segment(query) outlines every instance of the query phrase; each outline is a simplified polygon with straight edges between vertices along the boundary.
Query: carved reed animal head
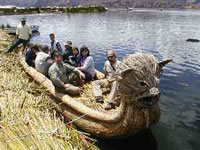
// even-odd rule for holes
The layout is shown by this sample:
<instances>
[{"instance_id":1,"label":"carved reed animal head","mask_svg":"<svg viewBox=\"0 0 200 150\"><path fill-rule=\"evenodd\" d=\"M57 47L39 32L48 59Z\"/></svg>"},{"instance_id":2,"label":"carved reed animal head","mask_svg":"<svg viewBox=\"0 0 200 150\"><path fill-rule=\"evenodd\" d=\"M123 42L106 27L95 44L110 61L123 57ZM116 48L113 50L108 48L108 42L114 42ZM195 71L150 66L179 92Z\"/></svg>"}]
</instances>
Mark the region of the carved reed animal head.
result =
<instances>
[{"instance_id":1,"label":"carved reed animal head","mask_svg":"<svg viewBox=\"0 0 200 150\"><path fill-rule=\"evenodd\" d=\"M116 77L118 93L120 95L124 95L131 96L132 98L132 102L136 102L139 106L146 107L152 106L154 104L159 100L160 94L159 85L160 81L159 78L161 73L162 67L166 64L172 60L170 59L169 59L160 63L156 60L154 56L150 54L138 53L134 54L132 54L125 57L117 68L116 73Z\"/></svg>"}]
</instances>

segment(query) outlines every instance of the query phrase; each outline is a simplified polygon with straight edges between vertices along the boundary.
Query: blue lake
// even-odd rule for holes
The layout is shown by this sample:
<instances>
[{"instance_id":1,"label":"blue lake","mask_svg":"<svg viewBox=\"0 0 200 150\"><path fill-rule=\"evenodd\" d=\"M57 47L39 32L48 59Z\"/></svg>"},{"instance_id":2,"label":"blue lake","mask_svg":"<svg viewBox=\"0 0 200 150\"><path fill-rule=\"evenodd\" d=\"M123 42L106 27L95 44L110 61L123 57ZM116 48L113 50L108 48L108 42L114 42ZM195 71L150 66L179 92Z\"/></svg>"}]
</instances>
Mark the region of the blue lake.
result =
<instances>
[{"instance_id":1,"label":"blue lake","mask_svg":"<svg viewBox=\"0 0 200 150\"><path fill-rule=\"evenodd\" d=\"M146 131L136 136L126 140L118 141L118 144L108 143L104 141L100 141L99 147L102 149L111 150L121 149L129 145L131 147L126 149L135 149L133 147L163 150L198 150L200 147L200 75L200 43L185 42L188 38L200 39L200 11L196 10L166 10L162 11L142 9L127 11L109 11L104 13L90 14L42 14L26 15L28 24L35 24L40 26L40 34L33 37L31 42L49 45L49 34L54 32L59 41L64 42L71 40L74 46L80 47L84 45L88 46L95 61L95 67L102 71L103 65L106 58L106 53L110 48L114 48L119 59L129 53L143 52L152 54L160 60L167 58L171 58L174 60L164 68L161 78L161 92L162 94L160 98L161 114L160 122ZM22 15L15 15L11 16L0 16L0 24L6 24L17 25Z\"/></svg>"}]
</instances>

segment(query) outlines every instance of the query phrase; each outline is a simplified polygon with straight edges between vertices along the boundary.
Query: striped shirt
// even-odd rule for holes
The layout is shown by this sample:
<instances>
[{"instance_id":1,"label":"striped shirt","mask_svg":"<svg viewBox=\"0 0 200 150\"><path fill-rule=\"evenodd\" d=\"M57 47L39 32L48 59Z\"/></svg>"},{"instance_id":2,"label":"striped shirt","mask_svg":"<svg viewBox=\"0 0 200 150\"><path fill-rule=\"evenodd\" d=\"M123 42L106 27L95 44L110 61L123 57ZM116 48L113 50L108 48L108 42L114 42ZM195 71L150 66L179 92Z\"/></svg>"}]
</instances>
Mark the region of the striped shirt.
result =
<instances>
[{"instance_id":1,"label":"striped shirt","mask_svg":"<svg viewBox=\"0 0 200 150\"><path fill-rule=\"evenodd\" d=\"M61 54L63 52L60 42L59 43L56 39L55 41L51 41L51 46L50 50L51 52L55 50L60 52Z\"/></svg>"}]
</instances>

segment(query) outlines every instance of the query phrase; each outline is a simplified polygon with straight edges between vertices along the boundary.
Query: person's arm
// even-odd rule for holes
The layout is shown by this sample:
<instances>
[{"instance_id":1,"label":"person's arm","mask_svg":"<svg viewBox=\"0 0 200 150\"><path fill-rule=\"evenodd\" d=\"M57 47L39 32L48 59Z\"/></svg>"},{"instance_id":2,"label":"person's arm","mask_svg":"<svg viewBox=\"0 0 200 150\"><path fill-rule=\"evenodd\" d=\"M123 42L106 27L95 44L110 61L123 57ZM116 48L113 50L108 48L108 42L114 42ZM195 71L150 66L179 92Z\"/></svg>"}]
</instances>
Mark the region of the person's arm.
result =
<instances>
[{"instance_id":1,"label":"person's arm","mask_svg":"<svg viewBox=\"0 0 200 150\"><path fill-rule=\"evenodd\" d=\"M78 55L75 59L75 67L78 67L80 62L80 57Z\"/></svg>"},{"instance_id":2,"label":"person's arm","mask_svg":"<svg viewBox=\"0 0 200 150\"><path fill-rule=\"evenodd\" d=\"M16 36L18 40L19 37L19 27L17 25L16 32Z\"/></svg>"},{"instance_id":3,"label":"person's arm","mask_svg":"<svg viewBox=\"0 0 200 150\"><path fill-rule=\"evenodd\" d=\"M106 63L105 62L103 70L104 72L104 78L106 78L108 76L107 67Z\"/></svg>"},{"instance_id":4,"label":"person's arm","mask_svg":"<svg viewBox=\"0 0 200 150\"><path fill-rule=\"evenodd\" d=\"M31 39L32 31L31 27L28 26L28 31L29 37L28 41L29 40Z\"/></svg>"},{"instance_id":5,"label":"person's arm","mask_svg":"<svg viewBox=\"0 0 200 150\"><path fill-rule=\"evenodd\" d=\"M53 82L54 86L61 88L65 88L64 85L65 85L64 82L61 81L59 77L57 71L56 73L55 69L52 69L50 68L48 73L51 80Z\"/></svg>"},{"instance_id":6,"label":"person's arm","mask_svg":"<svg viewBox=\"0 0 200 150\"><path fill-rule=\"evenodd\" d=\"M66 72L73 72L78 70L74 69L76 68L68 64L64 63L63 64L64 69L65 67Z\"/></svg>"},{"instance_id":7,"label":"person's arm","mask_svg":"<svg viewBox=\"0 0 200 150\"><path fill-rule=\"evenodd\" d=\"M66 70L66 72L78 72L79 76L83 79L85 78L85 76L78 68L77 66L76 68L68 64L63 64Z\"/></svg>"},{"instance_id":8,"label":"person's arm","mask_svg":"<svg viewBox=\"0 0 200 150\"><path fill-rule=\"evenodd\" d=\"M28 52L27 50L25 57L26 55L25 59L27 64L30 66L34 67L33 58L32 60L33 56L33 55L30 50Z\"/></svg>"},{"instance_id":9,"label":"person's arm","mask_svg":"<svg viewBox=\"0 0 200 150\"><path fill-rule=\"evenodd\" d=\"M86 58L84 65L82 67L78 67L79 70L83 71L87 71L90 66L92 65L93 61L91 57L87 57L89 58Z\"/></svg>"},{"instance_id":10,"label":"person's arm","mask_svg":"<svg viewBox=\"0 0 200 150\"><path fill-rule=\"evenodd\" d=\"M57 41L56 46L59 52L63 53L63 52L60 42L58 42Z\"/></svg>"},{"instance_id":11,"label":"person's arm","mask_svg":"<svg viewBox=\"0 0 200 150\"><path fill-rule=\"evenodd\" d=\"M79 67L75 68L75 72L76 70L78 72L81 79L85 80L85 74L81 71L77 68Z\"/></svg>"}]
</instances>

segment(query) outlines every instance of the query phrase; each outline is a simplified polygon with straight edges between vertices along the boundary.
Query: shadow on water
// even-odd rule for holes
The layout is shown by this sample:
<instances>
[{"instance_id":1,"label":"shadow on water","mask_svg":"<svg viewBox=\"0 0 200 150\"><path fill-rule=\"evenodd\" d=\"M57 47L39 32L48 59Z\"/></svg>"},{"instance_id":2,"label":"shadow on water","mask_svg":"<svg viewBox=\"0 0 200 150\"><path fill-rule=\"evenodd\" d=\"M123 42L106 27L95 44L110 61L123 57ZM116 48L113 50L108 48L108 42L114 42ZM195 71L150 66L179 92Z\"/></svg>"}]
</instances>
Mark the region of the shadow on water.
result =
<instances>
[{"instance_id":1,"label":"shadow on water","mask_svg":"<svg viewBox=\"0 0 200 150\"><path fill-rule=\"evenodd\" d=\"M105 140L96 138L97 140L96 146L101 150L130 150L134 149L147 150L145 149L152 150L158 150L157 142L156 139L153 134L151 130L152 129L146 129L133 136L127 138L116 140Z\"/></svg>"}]
</instances>

